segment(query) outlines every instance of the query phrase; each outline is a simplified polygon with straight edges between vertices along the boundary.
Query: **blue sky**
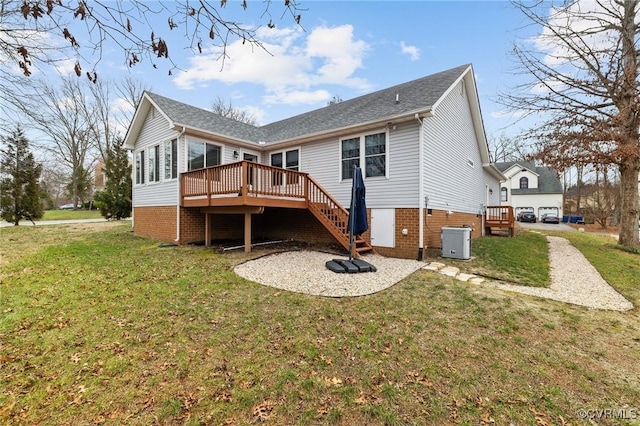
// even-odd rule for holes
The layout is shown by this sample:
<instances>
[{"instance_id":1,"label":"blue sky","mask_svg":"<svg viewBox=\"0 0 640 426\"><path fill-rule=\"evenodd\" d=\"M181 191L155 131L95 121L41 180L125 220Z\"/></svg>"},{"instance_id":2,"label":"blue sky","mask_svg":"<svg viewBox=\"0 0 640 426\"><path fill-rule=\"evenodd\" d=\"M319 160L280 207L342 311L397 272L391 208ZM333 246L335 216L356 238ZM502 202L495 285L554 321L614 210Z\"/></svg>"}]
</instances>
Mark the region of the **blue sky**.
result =
<instances>
[{"instance_id":1,"label":"blue sky","mask_svg":"<svg viewBox=\"0 0 640 426\"><path fill-rule=\"evenodd\" d=\"M514 66L509 55L513 40L533 35L533 28L523 28L524 18L505 1L302 1L302 28L296 26L289 17L281 18L281 2L274 2L271 8L275 29L266 28L266 19L259 19L265 5L260 1L248 1L248 11L242 10L238 1L229 1L223 15L250 25L264 25L258 32L272 56L233 39L228 47L229 57L222 68L218 50L205 47L203 54L195 54L185 47L187 42L180 30L166 31L166 21L154 28L157 36L164 36L170 44L170 55L183 69L168 77L166 69L153 69L146 60L132 68L125 67L121 51L107 52L107 58L99 65L102 77L107 73L113 78L129 72L159 94L207 109L218 96L253 114L261 125L324 106L334 95L346 100L370 92L468 63L474 66L487 135L514 134L518 131L501 112L501 107L495 101L498 91L508 89L513 80L509 70Z\"/></svg>"},{"instance_id":2,"label":"blue sky","mask_svg":"<svg viewBox=\"0 0 640 426\"><path fill-rule=\"evenodd\" d=\"M190 50L183 26L169 32L166 13L160 16L147 14L142 19L151 21L155 35L168 41L170 57L181 68L168 75L169 64L157 58L158 69L153 68L148 58L133 67L127 67L123 50L112 43L105 45L97 67L99 77L117 80L129 74L156 93L202 108L210 108L215 99L220 98L253 115L261 125L325 106L336 95L344 100L465 64L473 64L487 134L490 138L501 134L516 135L519 129L496 101L499 91L509 90L515 83L511 70L514 66L510 53L513 41L536 36L536 28L528 26L523 16L506 1L298 1L302 12L301 26L296 26L291 17L283 14L282 0L273 0L270 10L275 29L266 28L270 17L264 17L265 3L261 0L248 0L248 9L243 11L240 0L228 0L226 7L219 9L222 17L258 29L258 36L270 53L231 38L227 46L228 57L223 65L218 48L204 44L202 54ZM72 57L57 68L60 72L72 74L76 58ZM140 17L131 15L135 29L146 35L149 29L142 24ZM82 52L89 63L97 60L97 56ZM154 2L142 2L153 8Z\"/></svg>"}]
</instances>

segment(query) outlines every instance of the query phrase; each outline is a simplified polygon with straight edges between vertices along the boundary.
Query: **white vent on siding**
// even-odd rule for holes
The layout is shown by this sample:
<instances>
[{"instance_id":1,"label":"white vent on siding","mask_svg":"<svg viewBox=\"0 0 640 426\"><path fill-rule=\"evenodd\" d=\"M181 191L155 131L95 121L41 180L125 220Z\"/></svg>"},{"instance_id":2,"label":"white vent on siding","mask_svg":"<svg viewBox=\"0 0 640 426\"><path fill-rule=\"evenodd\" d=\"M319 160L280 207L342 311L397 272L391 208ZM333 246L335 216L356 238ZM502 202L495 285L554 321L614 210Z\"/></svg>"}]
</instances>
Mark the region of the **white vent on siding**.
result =
<instances>
[{"instance_id":1,"label":"white vent on siding","mask_svg":"<svg viewBox=\"0 0 640 426\"><path fill-rule=\"evenodd\" d=\"M469 159L467 161L468 166L473 167L474 167L474 163L473 160Z\"/></svg>"}]
</instances>

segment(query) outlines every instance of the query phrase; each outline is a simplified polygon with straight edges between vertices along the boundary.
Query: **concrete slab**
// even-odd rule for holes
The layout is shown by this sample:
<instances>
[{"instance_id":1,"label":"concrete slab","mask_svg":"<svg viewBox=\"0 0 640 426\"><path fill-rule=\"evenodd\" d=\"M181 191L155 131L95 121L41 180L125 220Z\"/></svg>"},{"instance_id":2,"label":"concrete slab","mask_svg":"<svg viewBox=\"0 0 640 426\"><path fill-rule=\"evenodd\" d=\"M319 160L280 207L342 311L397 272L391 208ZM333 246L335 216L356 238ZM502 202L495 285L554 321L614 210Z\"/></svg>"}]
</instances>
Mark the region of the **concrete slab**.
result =
<instances>
[{"instance_id":1,"label":"concrete slab","mask_svg":"<svg viewBox=\"0 0 640 426\"><path fill-rule=\"evenodd\" d=\"M454 277L458 275L460 271L459 268L454 267L450 266L445 266L447 267L441 268L439 272L444 275L451 276L449 277Z\"/></svg>"},{"instance_id":2,"label":"concrete slab","mask_svg":"<svg viewBox=\"0 0 640 426\"><path fill-rule=\"evenodd\" d=\"M472 274L461 273L456 276L456 279L466 282L473 278L476 278L476 276Z\"/></svg>"}]
</instances>

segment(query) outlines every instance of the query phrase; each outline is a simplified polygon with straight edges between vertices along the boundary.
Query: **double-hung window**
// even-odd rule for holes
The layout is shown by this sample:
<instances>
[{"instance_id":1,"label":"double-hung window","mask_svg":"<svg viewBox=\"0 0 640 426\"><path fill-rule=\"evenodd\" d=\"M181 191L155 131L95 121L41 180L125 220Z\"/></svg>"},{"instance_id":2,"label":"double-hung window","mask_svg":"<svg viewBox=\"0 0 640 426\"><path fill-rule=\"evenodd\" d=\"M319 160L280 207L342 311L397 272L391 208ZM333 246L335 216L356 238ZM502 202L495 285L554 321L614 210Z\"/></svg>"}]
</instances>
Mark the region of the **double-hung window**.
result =
<instances>
[{"instance_id":1,"label":"double-hung window","mask_svg":"<svg viewBox=\"0 0 640 426\"><path fill-rule=\"evenodd\" d=\"M519 185L520 189L528 189L529 185L529 181L527 177L521 177L519 180Z\"/></svg>"},{"instance_id":2,"label":"double-hung window","mask_svg":"<svg viewBox=\"0 0 640 426\"><path fill-rule=\"evenodd\" d=\"M137 151L135 157L135 184L145 184L145 151Z\"/></svg>"},{"instance_id":3,"label":"double-hung window","mask_svg":"<svg viewBox=\"0 0 640 426\"><path fill-rule=\"evenodd\" d=\"M354 166L362 167L364 164L364 177L382 177L386 176L387 170L387 149L386 132L369 134L341 140L341 178L344 180L353 178L353 174Z\"/></svg>"},{"instance_id":4,"label":"double-hung window","mask_svg":"<svg viewBox=\"0 0 640 426\"><path fill-rule=\"evenodd\" d=\"M360 137L346 139L341 141L341 149L342 179L349 179L353 178L353 174L354 166L360 166Z\"/></svg>"},{"instance_id":5,"label":"double-hung window","mask_svg":"<svg viewBox=\"0 0 640 426\"><path fill-rule=\"evenodd\" d=\"M365 145L365 176L367 177L386 176L386 133L377 133L379 134L367 135L364 137Z\"/></svg>"},{"instance_id":6,"label":"double-hung window","mask_svg":"<svg viewBox=\"0 0 640 426\"><path fill-rule=\"evenodd\" d=\"M272 167L283 168L287 170L299 171L300 158L299 149L295 149L282 152L272 153L270 161ZM274 185L283 185L283 173L274 171L272 180ZM286 183L291 184L298 183L297 175L289 175Z\"/></svg>"},{"instance_id":7,"label":"double-hung window","mask_svg":"<svg viewBox=\"0 0 640 426\"><path fill-rule=\"evenodd\" d=\"M149 149L149 182L158 182L160 179L160 145L155 145Z\"/></svg>"},{"instance_id":8,"label":"double-hung window","mask_svg":"<svg viewBox=\"0 0 640 426\"><path fill-rule=\"evenodd\" d=\"M192 141L188 141L188 151L187 155L188 163L188 170L193 170L215 166L221 164L221 147L217 145L207 143Z\"/></svg>"},{"instance_id":9,"label":"double-hung window","mask_svg":"<svg viewBox=\"0 0 640 426\"><path fill-rule=\"evenodd\" d=\"M177 179L177 140L173 139L164 143L164 179L166 180Z\"/></svg>"}]
</instances>

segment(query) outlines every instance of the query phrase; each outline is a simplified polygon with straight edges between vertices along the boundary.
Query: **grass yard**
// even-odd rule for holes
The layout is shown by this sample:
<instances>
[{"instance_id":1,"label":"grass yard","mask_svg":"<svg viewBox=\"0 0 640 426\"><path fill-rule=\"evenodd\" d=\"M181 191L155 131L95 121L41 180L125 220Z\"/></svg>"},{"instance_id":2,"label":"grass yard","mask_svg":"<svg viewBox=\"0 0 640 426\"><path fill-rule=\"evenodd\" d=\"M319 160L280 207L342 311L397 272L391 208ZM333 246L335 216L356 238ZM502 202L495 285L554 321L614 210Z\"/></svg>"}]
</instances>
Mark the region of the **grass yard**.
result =
<instances>
[{"instance_id":1,"label":"grass yard","mask_svg":"<svg viewBox=\"0 0 640 426\"><path fill-rule=\"evenodd\" d=\"M262 286L236 276L231 268L248 256L238 253L221 255L201 247L160 247L156 242L133 236L129 224L107 223L0 228L0 424L21 425L152 425L243 425L259 423L273 425L569 425L590 424L582 417L591 415L595 424L628 425L640 423L640 316L637 308L627 313L600 311L477 286L420 270L389 289L371 296L337 299L306 296ZM576 233L569 238L634 305L640 304L640 256L616 249L609 240ZM490 274L508 274L529 265L531 255L509 267L499 263L475 242L479 260L475 266ZM519 233L526 249L541 250L545 241ZM535 284L549 273L537 262L528 280ZM520 244L505 238L494 238L485 245Z\"/></svg>"},{"instance_id":2,"label":"grass yard","mask_svg":"<svg viewBox=\"0 0 640 426\"><path fill-rule=\"evenodd\" d=\"M96 210L46 210L41 220L63 220L86 219L98 219L102 218L100 211Z\"/></svg>"}]
</instances>

